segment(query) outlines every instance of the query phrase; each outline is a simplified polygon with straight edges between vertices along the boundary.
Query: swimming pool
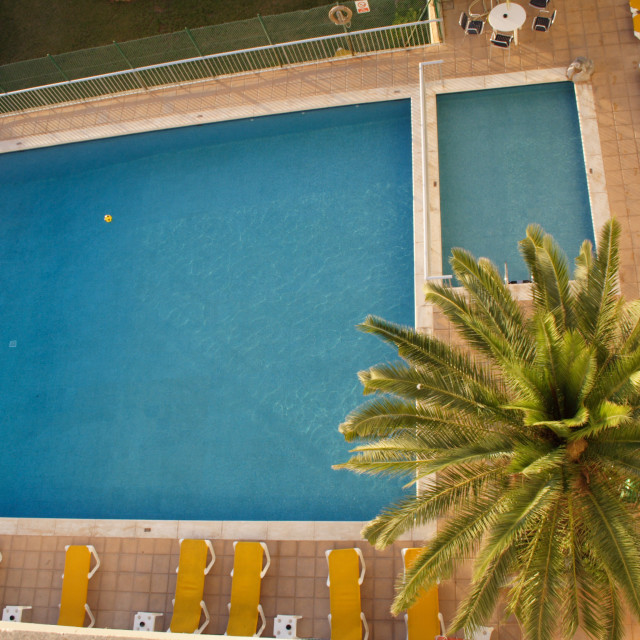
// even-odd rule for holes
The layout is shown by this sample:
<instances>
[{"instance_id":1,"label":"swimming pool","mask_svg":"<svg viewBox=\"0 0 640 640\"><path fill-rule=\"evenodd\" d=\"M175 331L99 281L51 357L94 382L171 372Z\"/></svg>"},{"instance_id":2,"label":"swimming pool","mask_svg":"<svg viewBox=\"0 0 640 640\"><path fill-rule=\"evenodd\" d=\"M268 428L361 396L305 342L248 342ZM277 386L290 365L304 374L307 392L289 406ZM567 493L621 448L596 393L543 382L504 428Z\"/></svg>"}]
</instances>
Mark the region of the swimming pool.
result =
<instances>
[{"instance_id":1,"label":"swimming pool","mask_svg":"<svg viewBox=\"0 0 640 640\"><path fill-rule=\"evenodd\" d=\"M503 273L506 261L510 281L530 278L518 251L518 241L523 238L528 224L538 223L557 240L571 258L576 255L583 239L595 240L574 85L568 81L437 95L437 105L443 273L451 273L448 261L452 247L464 247L475 255L489 257Z\"/></svg>"},{"instance_id":2,"label":"swimming pool","mask_svg":"<svg viewBox=\"0 0 640 640\"><path fill-rule=\"evenodd\" d=\"M376 361L394 358L392 350L353 329L369 312L409 325L414 315L411 162L409 103L404 100L289 114L136 135L0 156L3 215L0 221L2 337L0 433L7 446L0 453L0 516L234 520L365 520L401 493L400 485L331 470L331 465L347 458L347 448L336 426L359 401L361 390L355 373Z\"/></svg>"}]
</instances>

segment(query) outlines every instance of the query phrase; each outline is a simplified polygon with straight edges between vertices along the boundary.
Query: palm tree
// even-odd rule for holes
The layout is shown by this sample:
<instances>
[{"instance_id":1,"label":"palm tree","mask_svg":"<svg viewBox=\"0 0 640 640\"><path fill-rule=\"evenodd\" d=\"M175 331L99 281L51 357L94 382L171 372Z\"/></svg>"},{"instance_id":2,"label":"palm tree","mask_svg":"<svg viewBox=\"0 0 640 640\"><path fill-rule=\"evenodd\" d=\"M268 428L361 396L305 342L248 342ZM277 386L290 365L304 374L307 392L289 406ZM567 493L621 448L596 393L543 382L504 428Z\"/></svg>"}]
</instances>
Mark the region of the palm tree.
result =
<instances>
[{"instance_id":1,"label":"palm tree","mask_svg":"<svg viewBox=\"0 0 640 640\"><path fill-rule=\"evenodd\" d=\"M548 640L555 633L571 639L580 626L590 637L615 639L623 637L623 604L640 617L640 540L634 486L640 475L640 302L624 303L617 288L619 224L612 220L603 227L595 256L590 241L583 242L571 281L567 259L555 241L537 225L530 226L519 248L533 278L531 305L526 310L516 302L493 264L455 248L450 263L462 289L430 284L425 297L449 319L461 341L457 346L371 316L358 328L396 346L403 362L375 366L359 374L365 393L375 397L349 415L340 428L347 441L358 443L349 462L336 466L367 474L404 475L424 488L386 509L365 527L362 534L378 548L384 548L409 528L442 518L444 522L399 585L391 612L406 610L423 588L451 575L458 560L473 557L473 575L468 596L460 604L450 628L471 631L486 623L504 594L507 614L514 614L529 640Z\"/></svg>"}]
</instances>

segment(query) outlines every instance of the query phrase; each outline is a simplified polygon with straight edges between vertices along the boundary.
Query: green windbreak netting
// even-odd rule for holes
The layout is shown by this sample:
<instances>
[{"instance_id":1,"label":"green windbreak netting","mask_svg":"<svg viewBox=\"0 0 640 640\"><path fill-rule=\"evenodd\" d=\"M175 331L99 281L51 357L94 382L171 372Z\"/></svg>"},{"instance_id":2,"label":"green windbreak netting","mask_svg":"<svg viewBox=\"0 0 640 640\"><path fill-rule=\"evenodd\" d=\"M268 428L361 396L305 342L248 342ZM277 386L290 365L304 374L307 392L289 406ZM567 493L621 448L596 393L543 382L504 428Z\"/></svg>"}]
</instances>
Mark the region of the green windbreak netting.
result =
<instances>
[{"instance_id":1,"label":"green windbreak netting","mask_svg":"<svg viewBox=\"0 0 640 640\"><path fill-rule=\"evenodd\" d=\"M117 81L90 80L76 85L74 91L82 98L136 88L229 73L272 67L280 64L323 59L347 48L353 54L428 43L429 29L422 30L419 39L407 34L384 33L367 39L356 36L345 41L344 34L415 22L439 16L438 0L369 0L370 12L357 14L355 0L340 2L353 12L349 25L336 24L329 19L329 12L337 3L329 4L308 10L270 16L257 16L251 19L181 31L0 66L0 112L10 112L17 107L22 109L71 99L65 92L48 89L39 90L43 95L30 98L26 94L2 95L21 90L178 61L228 53L228 56L174 66L165 73L154 70L136 72L131 79L120 75ZM319 46L288 45L291 49L289 54L279 47L274 50L238 53L243 51L334 35L341 38Z\"/></svg>"},{"instance_id":2,"label":"green windbreak netting","mask_svg":"<svg viewBox=\"0 0 640 640\"><path fill-rule=\"evenodd\" d=\"M155 65L195 57L199 55L191 39L186 31L182 31L120 43L118 45L124 56L133 68Z\"/></svg>"},{"instance_id":3,"label":"green windbreak netting","mask_svg":"<svg viewBox=\"0 0 640 640\"><path fill-rule=\"evenodd\" d=\"M70 80L89 77L122 70L130 68L118 51L116 47L103 46L96 48L56 55L53 60L60 68L62 73ZM0 67L0 75L3 67Z\"/></svg>"},{"instance_id":4,"label":"green windbreak netting","mask_svg":"<svg viewBox=\"0 0 640 640\"><path fill-rule=\"evenodd\" d=\"M6 65L0 67L0 87L6 92L32 87L41 86L67 80L56 66L47 58L41 58L32 60L19 62Z\"/></svg>"},{"instance_id":5,"label":"green windbreak netting","mask_svg":"<svg viewBox=\"0 0 640 640\"><path fill-rule=\"evenodd\" d=\"M269 42L258 17L252 19L217 25L208 26L195 29L191 32L197 44L203 55L209 55L258 47L268 46Z\"/></svg>"}]
</instances>

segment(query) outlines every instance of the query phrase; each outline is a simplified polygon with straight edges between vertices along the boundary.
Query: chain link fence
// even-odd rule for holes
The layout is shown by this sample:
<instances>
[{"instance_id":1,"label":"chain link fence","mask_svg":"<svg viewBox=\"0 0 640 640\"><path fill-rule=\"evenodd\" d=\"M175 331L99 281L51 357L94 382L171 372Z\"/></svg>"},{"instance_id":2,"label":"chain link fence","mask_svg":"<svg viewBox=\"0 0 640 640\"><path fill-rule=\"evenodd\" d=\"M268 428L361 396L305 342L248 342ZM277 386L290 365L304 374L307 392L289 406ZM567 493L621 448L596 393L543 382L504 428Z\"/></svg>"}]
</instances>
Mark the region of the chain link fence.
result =
<instances>
[{"instance_id":1,"label":"chain link fence","mask_svg":"<svg viewBox=\"0 0 640 640\"><path fill-rule=\"evenodd\" d=\"M352 11L350 23L345 25L335 24L329 18L329 12L336 4L327 5L313 9L210 26L51 56L0 66L0 113L41 107L53 104L207 78L330 58L442 42L442 26L438 0L369 0L370 12L358 14L354 0L341 3Z\"/></svg>"}]
</instances>

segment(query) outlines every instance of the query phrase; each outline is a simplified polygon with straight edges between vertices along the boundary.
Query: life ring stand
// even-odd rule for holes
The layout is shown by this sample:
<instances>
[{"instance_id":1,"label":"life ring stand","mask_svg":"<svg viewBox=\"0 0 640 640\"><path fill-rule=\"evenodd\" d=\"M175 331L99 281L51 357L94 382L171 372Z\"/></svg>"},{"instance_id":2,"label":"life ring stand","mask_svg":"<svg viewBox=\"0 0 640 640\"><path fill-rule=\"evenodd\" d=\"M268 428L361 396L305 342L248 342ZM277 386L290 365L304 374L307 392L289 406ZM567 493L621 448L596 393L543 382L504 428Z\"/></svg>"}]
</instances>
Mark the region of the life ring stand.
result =
<instances>
[{"instance_id":1,"label":"life ring stand","mask_svg":"<svg viewBox=\"0 0 640 640\"><path fill-rule=\"evenodd\" d=\"M330 9L329 14L329 19L335 24L341 26L350 26L351 19L353 15L351 9L343 5L336 5Z\"/></svg>"}]
</instances>

